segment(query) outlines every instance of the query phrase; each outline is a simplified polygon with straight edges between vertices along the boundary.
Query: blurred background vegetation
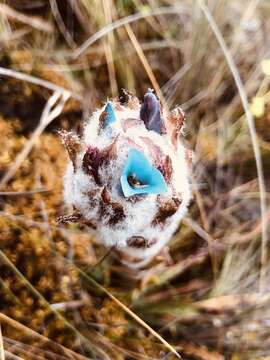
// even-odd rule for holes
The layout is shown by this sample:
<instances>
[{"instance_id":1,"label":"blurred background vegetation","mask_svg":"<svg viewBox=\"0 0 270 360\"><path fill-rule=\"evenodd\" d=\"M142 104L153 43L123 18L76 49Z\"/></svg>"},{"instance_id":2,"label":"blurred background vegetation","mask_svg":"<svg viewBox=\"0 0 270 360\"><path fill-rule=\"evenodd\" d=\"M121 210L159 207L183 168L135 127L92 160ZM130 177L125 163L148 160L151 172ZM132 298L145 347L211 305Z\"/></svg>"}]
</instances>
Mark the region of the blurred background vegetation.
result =
<instances>
[{"instance_id":1,"label":"blurred background vegetation","mask_svg":"<svg viewBox=\"0 0 270 360\"><path fill-rule=\"evenodd\" d=\"M270 359L270 287L268 247L270 160L270 2L266 0L219 1L173 0L1 0L0 5L0 138L0 359L173 359L178 358L194 360L263 360ZM83 226L73 225L58 226L55 218L65 213L61 189L67 157L56 133L59 128L80 130L88 116L108 98L117 96L121 88L130 89L141 99L148 86L154 88L171 108L180 104L187 114L186 139L194 151L193 187L194 197L187 217L172 240L168 249L145 270L134 272L121 265L115 252L108 253ZM264 181L257 171L261 163L264 169ZM254 142L256 148L257 165L254 154Z\"/></svg>"}]
</instances>

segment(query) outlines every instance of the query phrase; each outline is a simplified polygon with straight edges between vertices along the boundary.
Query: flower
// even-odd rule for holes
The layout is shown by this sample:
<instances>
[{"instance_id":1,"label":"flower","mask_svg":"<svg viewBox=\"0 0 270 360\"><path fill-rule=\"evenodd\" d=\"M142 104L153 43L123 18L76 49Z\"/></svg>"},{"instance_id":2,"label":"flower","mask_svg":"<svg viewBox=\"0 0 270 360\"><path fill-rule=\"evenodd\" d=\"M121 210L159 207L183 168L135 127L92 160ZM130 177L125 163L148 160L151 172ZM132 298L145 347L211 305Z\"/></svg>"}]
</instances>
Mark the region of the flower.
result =
<instances>
[{"instance_id":1,"label":"flower","mask_svg":"<svg viewBox=\"0 0 270 360\"><path fill-rule=\"evenodd\" d=\"M63 222L76 222L89 226L96 234L100 242L106 246L117 248L123 254L128 255L128 265L134 268L140 268L146 265L161 249L168 241L178 227L181 220L186 213L191 196L191 191L189 181L189 152L181 140L184 121L184 112L178 107L171 111L162 108L160 102L153 92L149 89L145 95L141 104L137 97L126 91L121 97L107 102L101 109L97 109L83 128L82 136L61 131L61 136L71 160L68 166L64 179L64 195L66 203L73 208L73 214L59 218Z\"/></svg>"},{"instance_id":2,"label":"flower","mask_svg":"<svg viewBox=\"0 0 270 360\"><path fill-rule=\"evenodd\" d=\"M151 165L145 155L141 152L134 148L129 149L128 157L121 178L121 185L125 198L137 194L157 194L166 193L168 190L167 185L161 172Z\"/></svg>"}]
</instances>

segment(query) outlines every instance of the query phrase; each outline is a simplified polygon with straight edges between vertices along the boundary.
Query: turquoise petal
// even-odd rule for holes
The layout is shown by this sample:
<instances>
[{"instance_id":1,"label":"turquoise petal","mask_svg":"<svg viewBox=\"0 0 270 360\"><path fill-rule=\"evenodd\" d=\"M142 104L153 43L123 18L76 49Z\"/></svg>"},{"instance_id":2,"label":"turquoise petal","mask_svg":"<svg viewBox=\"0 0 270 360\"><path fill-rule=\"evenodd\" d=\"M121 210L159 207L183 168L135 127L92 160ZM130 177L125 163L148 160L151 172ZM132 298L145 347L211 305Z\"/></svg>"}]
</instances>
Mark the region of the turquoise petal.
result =
<instances>
[{"instance_id":1,"label":"turquoise petal","mask_svg":"<svg viewBox=\"0 0 270 360\"><path fill-rule=\"evenodd\" d=\"M128 157L121 178L121 184L123 192L125 197L127 197L138 194L151 194L149 193L157 194L166 193L168 190L167 185L161 172L151 165L145 155L141 152L134 148L129 149ZM141 185L137 187L129 184L128 177L131 176L137 180Z\"/></svg>"},{"instance_id":2,"label":"turquoise petal","mask_svg":"<svg viewBox=\"0 0 270 360\"><path fill-rule=\"evenodd\" d=\"M105 114L106 112L104 123L103 127L104 126L105 128L109 125L113 124L116 120L116 116L111 102L108 102L104 110Z\"/></svg>"}]
</instances>

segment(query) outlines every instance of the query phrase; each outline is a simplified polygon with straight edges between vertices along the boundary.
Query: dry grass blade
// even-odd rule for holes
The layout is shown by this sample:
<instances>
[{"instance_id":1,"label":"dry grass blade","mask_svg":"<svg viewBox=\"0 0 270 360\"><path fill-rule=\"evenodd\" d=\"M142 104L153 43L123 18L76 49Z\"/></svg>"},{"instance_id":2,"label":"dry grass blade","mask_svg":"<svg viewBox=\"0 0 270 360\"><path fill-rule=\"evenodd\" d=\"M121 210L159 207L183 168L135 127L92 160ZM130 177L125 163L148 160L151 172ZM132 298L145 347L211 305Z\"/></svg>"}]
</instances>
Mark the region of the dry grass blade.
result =
<instances>
[{"instance_id":1,"label":"dry grass blade","mask_svg":"<svg viewBox=\"0 0 270 360\"><path fill-rule=\"evenodd\" d=\"M247 122L249 129L256 162L258 177L260 196L260 202L262 222L262 234L261 257L260 287L260 291L264 291L267 279L267 256L268 252L267 248L268 244L267 223L267 214L266 192L261 154L253 117L249 108L249 104L244 86L239 74L237 67L225 42L224 38L208 8L203 0L198 0L200 6L211 27L222 50L234 78L242 103L246 116Z\"/></svg>"},{"instance_id":2,"label":"dry grass blade","mask_svg":"<svg viewBox=\"0 0 270 360\"><path fill-rule=\"evenodd\" d=\"M28 25L38 30L51 33L53 31L53 27L50 23L46 22L42 19L37 17L26 15L23 14L13 9L7 5L5 4L0 4L0 13L1 13L6 16Z\"/></svg>"},{"instance_id":3,"label":"dry grass blade","mask_svg":"<svg viewBox=\"0 0 270 360\"><path fill-rule=\"evenodd\" d=\"M25 224L28 226L34 226L38 227L43 230L47 228L47 224L46 224L43 222L33 221L33 220L22 215L15 215L7 213L0 211L0 217L5 217L13 221L17 221ZM56 228L58 228L61 230L63 230L59 227Z\"/></svg>"},{"instance_id":4,"label":"dry grass blade","mask_svg":"<svg viewBox=\"0 0 270 360\"><path fill-rule=\"evenodd\" d=\"M55 349L60 351L68 356L73 359L84 360L87 358L82 355L78 354L71 350L65 347L64 346L54 342L46 337L38 333L24 325L7 316L2 313L0 313L0 321L7 324L12 327L18 331L20 331L32 337L33 339L41 341L42 343L46 343L52 345Z\"/></svg>"},{"instance_id":5,"label":"dry grass blade","mask_svg":"<svg viewBox=\"0 0 270 360\"><path fill-rule=\"evenodd\" d=\"M106 60L107 60L107 64L109 75L109 79L111 88L111 92L113 97L117 96L117 84L115 66L114 67L113 50L115 43L114 35L115 34L111 33L108 35L108 39L105 39L104 43ZM111 1L107 0L103 0L103 6L106 22L107 23L111 23L112 21L112 16L111 9L112 5Z\"/></svg>"},{"instance_id":6,"label":"dry grass blade","mask_svg":"<svg viewBox=\"0 0 270 360\"><path fill-rule=\"evenodd\" d=\"M201 360L224 360L224 356L216 352L209 351L203 347L190 343L181 343L181 347L182 347L185 354L189 355L193 358Z\"/></svg>"},{"instance_id":7,"label":"dry grass blade","mask_svg":"<svg viewBox=\"0 0 270 360\"><path fill-rule=\"evenodd\" d=\"M44 194L51 192L51 190L45 189L35 189L37 190L23 191L19 191L13 192L15 191L0 191L0 196L29 196L37 194L41 194L46 193Z\"/></svg>"},{"instance_id":8,"label":"dry grass blade","mask_svg":"<svg viewBox=\"0 0 270 360\"><path fill-rule=\"evenodd\" d=\"M190 218L186 218L182 221L188 226L203 239L207 242L212 265L212 269L215 282L218 276L218 268L215 256L215 246L219 246L221 248L225 246L219 244L217 245L216 245L218 242L215 243L215 241L208 232L203 229L198 223L194 221Z\"/></svg>"},{"instance_id":9,"label":"dry grass blade","mask_svg":"<svg viewBox=\"0 0 270 360\"><path fill-rule=\"evenodd\" d=\"M82 102L82 98L78 95L65 88L62 87L54 84L53 83L36 77L20 72L14 70L1 67L0 68L0 75L7 76L15 78L19 80L26 81L36 85L38 85L56 92L56 91L64 93L69 93L70 96L79 101Z\"/></svg>"},{"instance_id":10,"label":"dry grass blade","mask_svg":"<svg viewBox=\"0 0 270 360\"><path fill-rule=\"evenodd\" d=\"M146 13L142 13L140 12L120 19L106 26L97 32L82 44L79 48L75 50L72 57L75 59L79 57L87 48L93 44L98 40L107 34L116 29L123 26L147 17L152 16L164 15L175 14L179 13L188 12L188 8L181 6L168 6L166 7L162 7L155 9L157 10L150 11Z\"/></svg>"},{"instance_id":11,"label":"dry grass blade","mask_svg":"<svg viewBox=\"0 0 270 360\"><path fill-rule=\"evenodd\" d=\"M183 260L182 261L175 264L160 272L159 276L154 284L151 284L144 288L140 293L139 297L136 298L139 299L149 292L159 288L166 284L195 265L203 263L207 258L209 254L209 250L207 249L201 249L200 251L187 257Z\"/></svg>"},{"instance_id":12,"label":"dry grass blade","mask_svg":"<svg viewBox=\"0 0 270 360\"><path fill-rule=\"evenodd\" d=\"M190 69L192 65L190 64L185 64L164 84L161 89L162 92L166 98L169 109L173 102L173 98L175 94L178 90L177 83L181 82L180 81ZM184 106L182 105L181 105L182 107Z\"/></svg>"},{"instance_id":13,"label":"dry grass blade","mask_svg":"<svg viewBox=\"0 0 270 360\"><path fill-rule=\"evenodd\" d=\"M54 16L57 23L59 29L61 33L64 37L68 45L72 48L74 48L76 45L71 35L67 29L62 18L60 13L58 7L56 0L49 0L51 8L53 15Z\"/></svg>"},{"instance_id":14,"label":"dry grass blade","mask_svg":"<svg viewBox=\"0 0 270 360\"><path fill-rule=\"evenodd\" d=\"M39 124L33 133L31 137L22 150L17 156L11 167L3 177L0 183L0 188L3 188L12 177L29 154L34 145L38 138L42 133L48 125L51 122L58 116L59 116L64 106L70 95L68 92L63 93L56 91L52 95L47 102L42 114Z\"/></svg>"},{"instance_id":15,"label":"dry grass blade","mask_svg":"<svg viewBox=\"0 0 270 360\"><path fill-rule=\"evenodd\" d=\"M213 312L217 313L232 312L236 309L242 308L238 315L240 317L246 314L250 314L251 312L267 306L269 305L270 298L269 294L262 295L259 293L248 293L246 294L241 294L237 295L237 294L214 297L194 303L194 305L198 310L202 311L206 311L210 313ZM233 317L231 317L231 321L234 321L236 319Z\"/></svg>"},{"instance_id":16,"label":"dry grass blade","mask_svg":"<svg viewBox=\"0 0 270 360\"><path fill-rule=\"evenodd\" d=\"M14 31L11 33L8 32L4 33L1 34L1 39L4 43L8 45L10 42L15 41L19 39L20 39L31 31L32 30L27 27L25 27L19 30L15 31Z\"/></svg>"},{"instance_id":17,"label":"dry grass blade","mask_svg":"<svg viewBox=\"0 0 270 360\"><path fill-rule=\"evenodd\" d=\"M76 268L83 277L90 282L101 291L104 293L119 306L130 316L148 331L157 339L163 344L164 344L167 349L174 354L177 358L182 359L182 358L172 345L171 345L160 335L146 323L137 315L113 295L105 288L84 272L80 269L76 267Z\"/></svg>"},{"instance_id":18,"label":"dry grass blade","mask_svg":"<svg viewBox=\"0 0 270 360\"><path fill-rule=\"evenodd\" d=\"M129 24L128 23L125 27L129 37L141 61L153 86L153 87L157 94L160 100L164 107L168 107L166 105L166 101L163 95L159 85L155 76L148 62L147 58L146 58L142 49L133 31Z\"/></svg>"},{"instance_id":19,"label":"dry grass blade","mask_svg":"<svg viewBox=\"0 0 270 360\"><path fill-rule=\"evenodd\" d=\"M0 360L5 360L5 353L4 349L3 340L1 328L1 322L0 324Z\"/></svg>"},{"instance_id":20,"label":"dry grass blade","mask_svg":"<svg viewBox=\"0 0 270 360\"><path fill-rule=\"evenodd\" d=\"M247 232L240 235L237 233L234 237L232 233L231 242L231 244L239 244L243 243L248 242L256 238L262 231L262 221L258 221L260 222L257 222L252 230ZM267 211L266 217L268 222L270 221L270 211Z\"/></svg>"},{"instance_id":21,"label":"dry grass blade","mask_svg":"<svg viewBox=\"0 0 270 360\"><path fill-rule=\"evenodd\" d=\"M16 355L15 355L8 351L5 351L6 357L7 355L6 359L9 360L24 360L24 359Z\"/></svg>"},{"instance_id":22,"label":"dry grass blade","mask_svg":"<svg viewBox=\"0 0 270 360\"><path fill-rule=\"evenodd\" d=\"M20 356L24 356L24 359L32 360L30 359L39 360L49 359L58 360L65 360L74 359L74 357L68 357L65 355L59 355L55 352L47 349L43 349L42 343L38 343L37 346L33 346L29 345L24 342L22 342L6 337L4 337L4 342L6 350L11 352L14 353L20 354Z\"/></svg>"}]
</instances>

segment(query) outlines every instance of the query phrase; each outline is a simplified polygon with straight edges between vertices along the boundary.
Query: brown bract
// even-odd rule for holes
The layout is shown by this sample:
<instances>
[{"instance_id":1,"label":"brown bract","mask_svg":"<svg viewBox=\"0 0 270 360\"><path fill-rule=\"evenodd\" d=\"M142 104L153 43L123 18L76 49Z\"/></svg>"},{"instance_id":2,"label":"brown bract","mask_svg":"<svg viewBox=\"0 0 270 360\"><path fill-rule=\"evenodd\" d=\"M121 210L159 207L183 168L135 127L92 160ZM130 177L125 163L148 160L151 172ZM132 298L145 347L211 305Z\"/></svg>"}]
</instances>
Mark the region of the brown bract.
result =
<instances>
[{"instance_id":1,"label":"brown bract","mask_svg":"<svg viewBox=\"0 0 270 360\"><path fill-rule=\"evenodd\" d=\"M157 225L164 225L167 219L168 218L175 214L179 207L181 203L181 199L178 197L174 197L171 199L162 200L160 196L158 196L158 200L159 206L158 211L152 223L152 225L156 226Z\"/></svg>"},{"instance_id":2,"label":"brown bract","mask_svg":"<svg viewBox=\"0 0 270 360\"><path fill-rule=\"evenodd\" d=\"M58 133L60 137L62 142L66 148L68 152L69 157L72 162L74 169L75 171L76 169L76 158L77 154L81 149L81 141L79 137L75 134L73 132L69 132L65 130L59 130Z\"/></svg>"},{"instance_id":3,"label":"brown bract","mask_svg":"<svg viewBox=\"0 0 270 360\"><path fill-rule=\"evenodd\" d=\"M101 185L102 183L98 171L100 166L104 164L107 160L108 161L116 156L116 148L115 148L118 137L116 137L112 143L107 147L101 150L94 146L88 146L83 158L82 166L85 173L93 177L97 185Z\"/></svg>"},{"instance_id":4,"label":"brown bract","mask_svg":"<svg viewBox=\"0 0 270 360\"><path fill-rule=\"evenodd\" d=\"M82 167L85 173L90 176L93 177L97 185L101 185L101 182L98 171L99 167L103 161L104 159L104 155L98 148L94 147L90 146L92 147L88 147L88 148L84 155L82 163Z\"/></svg>"},{"instance_id":5,"label":"brown bract","mask_svg":"<svg viewBox=\"0 0 270 360\"><path fill-rule=\"evenodd\" d=\"M104 126L104 124L106 116L106 112L104 111L103 111L100 116L99 119L99 130L101 130Z\"/></svg>"},{"instance_id":6,"label":"brown bract","mask_svg":"<svg viewBox=\"0 0 270 360\"><path fill-rule=\"evenodd\" d=\"M185 114L183 110L179 107L177 107L168 114L167 119L166 127L169 129L172 143L175 147L177 144L177 140L182 130L183 126L185 122Z\"/></svg>"},{"instance_id":7,"label":"brown bract","mask_svg":"<svg viewBox=\"0 0 270 360\"><path fill-rule=\"evenodd\" d=\"M162 160L157 167L157 169L161 172L164 177L166 182L168 183L171 181L173 169L172 166L172 162L171 158L167 155Z\"/></svg>"},{"instance_id":8,"label":"brown bract","mask_svg":"<svg viewBox=\"0 0 270 360\"><path fill-rule=\"evenodd\" d=\"M136 248L148 248L155 244L156 243L156 239L152 239L150 240L146 239L142 236L131 236L133 237L129 238L127 242L128 246Z\"/></svg>"},{"instance_id":9,"label":"brown bract","mask_svg":"<svg viewBox=\"0 0 270 360\"><path fill-rule=\"evenodd\" d=\"M75 210L73 214L60 216L57 220L57 222L61 224L73 223L78 223L89 226L91 228L95 230L97 229L97 225L94 222L94 221L87 220L82 216L83 215L76 210Z\"/></svg>"},{"instance_id":10,"label":"brown bract","mask_svg":"<svg viewBox=\"0 0 270 360\"><path fill-rule=\"evenodd\" d=\"M100 207L100 211L102 218L103 216L108 217L108 224L113 225L117 224L118 222L123 220L125 217L123 206L119 203L112 201L108 190L105 186L101 194L101 199L102 201Z\"/></svg>"},{"instance_id":11,"label":"brown bract","mask_svg":"<svg viewBox=\"0 0 270 360\"><path fill-rule=\"evenodd\" d=\"M139 104L139 101L137 97L135 96L129 91L125 89L121 89L121 92L119 97L119 101L121 105L124 105L130 108L130 109L134 109L138 108Z\"/></svg>"}]
</instances>

